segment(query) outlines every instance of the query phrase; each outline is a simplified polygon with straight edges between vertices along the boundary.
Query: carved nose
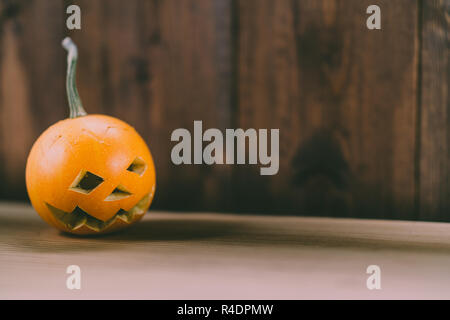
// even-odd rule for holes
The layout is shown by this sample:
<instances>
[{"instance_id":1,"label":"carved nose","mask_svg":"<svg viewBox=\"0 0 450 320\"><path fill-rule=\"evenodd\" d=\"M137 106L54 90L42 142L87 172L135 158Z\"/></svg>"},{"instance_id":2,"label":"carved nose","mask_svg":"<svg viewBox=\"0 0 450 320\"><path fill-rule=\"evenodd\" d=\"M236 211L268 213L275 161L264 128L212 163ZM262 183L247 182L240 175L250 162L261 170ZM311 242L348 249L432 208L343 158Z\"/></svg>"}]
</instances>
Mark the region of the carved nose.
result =
<instances>
[{"instance_id":1,"label":"carved nose","mask_svg":"<svg viewBox=\"0 0 450 320\"><path fill-rule=\"evenodd\" d=\"M119 184L112 192L110 195L105 198L105 201L114 201L123 199L128 197L132 195L132 193L127 190L123 185Z\"/></svg>"}]
</instances>

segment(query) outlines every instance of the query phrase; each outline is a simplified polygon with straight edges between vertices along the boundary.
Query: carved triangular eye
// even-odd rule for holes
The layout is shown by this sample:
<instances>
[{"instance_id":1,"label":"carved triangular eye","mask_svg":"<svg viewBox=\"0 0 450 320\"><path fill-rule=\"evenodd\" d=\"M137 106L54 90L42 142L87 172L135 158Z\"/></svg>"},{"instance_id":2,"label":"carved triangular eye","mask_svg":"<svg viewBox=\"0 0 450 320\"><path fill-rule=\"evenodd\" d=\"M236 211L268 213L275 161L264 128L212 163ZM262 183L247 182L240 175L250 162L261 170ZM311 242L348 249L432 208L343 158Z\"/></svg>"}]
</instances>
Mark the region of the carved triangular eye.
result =
<instances>
[{"instance_id":1,"label":"carved triangular eye","mask_svg":"<svg viewBox=\"0 0 450 320\"><path fill-rule=\"evenodd\" d=\"M88 194L101 184L104 180L104 179L88 171L82 170L77 176L73 183L72 184L69 189L73 190L74 191L86 194Z\"/></svg>"},{"instance_id":2,"label":"carved triangular eye","mask_svg":"<svg viewBox=\"0 0 450 320\"><path fill-rule=\"evenodd\" d=\"M113 201L123 199L130 196L132 193L127 190L123 185L118 185L113 191L106 199L105 197L105 201Z\"/></svg>"},{"instance_id":3,"label":"carved triangular eye","mask_svg":"<svg viewBox=\"0 0 450 320\"><path fill-rule=\"evenodd\" d=\"M130 165L127 169L128 171L136 173L139 175L142 175L145 171L147 167L147 166L144 160L139 157L137 157Z\"/></svg>"}]
</instances>

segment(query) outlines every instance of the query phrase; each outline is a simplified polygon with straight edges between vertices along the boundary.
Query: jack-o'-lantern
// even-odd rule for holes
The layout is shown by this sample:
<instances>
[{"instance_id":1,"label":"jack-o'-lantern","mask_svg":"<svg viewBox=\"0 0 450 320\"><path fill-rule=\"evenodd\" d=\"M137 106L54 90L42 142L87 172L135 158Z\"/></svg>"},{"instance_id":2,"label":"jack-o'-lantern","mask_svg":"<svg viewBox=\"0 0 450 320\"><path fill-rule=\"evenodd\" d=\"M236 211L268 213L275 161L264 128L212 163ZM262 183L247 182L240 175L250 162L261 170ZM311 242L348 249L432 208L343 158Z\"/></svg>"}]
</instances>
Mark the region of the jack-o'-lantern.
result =
<instances>
[{"instance_id":1,"label":"jack-o'-lantern","mask_svg":"<svg viewBox=\"0 0 450 320\"><path fill-rule=\"evenodd\" d=\"M61 230L76 234L95 234L109 232L125 227L141 219L152 202L155 190L155 170L151 154L146 144L133 127L118 119L103 115L87 115L82 106L75 83L77 56L77 48L70 38L63 40L63 45L68 51L68 64L66 86L70 110L70 118L61 121L48 128L35 142L28 157L26 169L26 181L29 197L34 208L45 221Z\"/></svg>"}]
</instances>

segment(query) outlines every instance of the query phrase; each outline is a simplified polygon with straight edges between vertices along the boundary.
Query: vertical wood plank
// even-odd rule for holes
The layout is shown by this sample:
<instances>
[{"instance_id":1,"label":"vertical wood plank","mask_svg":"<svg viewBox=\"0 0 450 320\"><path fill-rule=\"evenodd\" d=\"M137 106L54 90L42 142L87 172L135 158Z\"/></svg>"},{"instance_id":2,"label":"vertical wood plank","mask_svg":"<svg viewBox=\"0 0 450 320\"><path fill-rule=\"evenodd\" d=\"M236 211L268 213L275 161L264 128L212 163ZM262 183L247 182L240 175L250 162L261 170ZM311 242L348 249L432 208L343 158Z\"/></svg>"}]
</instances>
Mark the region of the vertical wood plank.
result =
<instances>
[{"instance_id":1,"label":"vertical wood plank","mask_svg":"<svg viewBox=\"0 0 450 320\"><path fill-rule=\"evenodd\" d=\"M203 120L204 129L211 127L224 128L230 126L230 103L229 96L231 76L230 49L230 0L146 1L142 0L122 1L85 1L78 1L83 13L83 30L73 32L73 37L79 46L80 54L78 78L79 90L87 111L91 113L100 112L119 117L134 126L149 144L156 164L158 189L155 199L155 208L192 210L207 209L212 210L227 209L231 169L225 166L174 166L169 155L174 144L170 140L171 132L177 128L186 128L193 132L193 120Z\"/></svg>"},{"instance_id":2,"label":"vertical wood plank","mask_svg":"<svg viewBox=\"0 0 450 320\"><path fill-rule=\"evenodd\" d=\"M24 175L26 159L33 142L49 125L64 117L66 113L64 77L65 70L64 61L65 54L59 50L63 32L63 9L62 2L9 0L0 2L0 158L0 178L2 182L0 186L0 196L9 199L22 199L26 197Z\"/></svg>"},{"instance_id":3,"label":"vertical wood plank","mask_svg":"<svg viewBox=\"0 0 450 320\"><path fill-rule=\"evenodd\" d=\"M238 124L243 128L280 128L280 172L274 177L259 177L259 167L236 169L240 188L235 189L239 208L256 211L261 210L282 213L351 216L386 218L414 218L415 173L415 155L417 64L417 6L415 1L376 1L382 12L382 30L369 31L366 27L366 8L373 2L356 0L348 1L317 0L311 1L243 1L239 2L239 49Z\"/></svg>"},{"instance_id":4,"label":"vertical wood plank","mask_svg":"<svg viewBox=\"0 0 450 320\"><path fill-rule=\"evenodd\" d=\"M420 101L421 109L420 162L420 218L424 220L439 220L450 221L450 106L448 95L450 70L449 61L449 28L450 0L432 0L423 2L422 15L422 34L421 97Z\"/></svg>"}]
</instances>

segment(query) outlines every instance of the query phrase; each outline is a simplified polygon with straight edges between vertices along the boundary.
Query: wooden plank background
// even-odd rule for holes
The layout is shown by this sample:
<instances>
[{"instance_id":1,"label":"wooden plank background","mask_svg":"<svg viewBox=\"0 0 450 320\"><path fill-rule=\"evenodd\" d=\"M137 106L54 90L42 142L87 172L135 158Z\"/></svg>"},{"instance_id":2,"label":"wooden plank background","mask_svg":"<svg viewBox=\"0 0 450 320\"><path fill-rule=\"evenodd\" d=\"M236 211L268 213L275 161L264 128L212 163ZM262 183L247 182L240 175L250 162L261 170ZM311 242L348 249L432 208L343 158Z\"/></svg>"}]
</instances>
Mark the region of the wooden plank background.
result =
<instances>
[{"instance_id":1,"label":"wooden plank background","mask_svg":"<svg viewBox=\"0 0 450 320\"><path fill-rule=\"evenodd\" d=\"M420 151L419 155L420 167L420 192L418 196L420 201L420 219L450 221L450 103L448 98L449 78L450 67L449 62L449 25L450 1L433 0L423 2L421 35L422 39L421 90L419 100L421 113L420 130Z\"/></svg>"},{"instance_id":2,"label":"wooden plank background","mask_svg":"<svg viewBox=\"0 0 450 320\"><path fill-rule=\"evenodd\" d=\"M382 30L369 31L366 27L366 7L376 2L365 0L147 0L49 1L4 0L0 5L0 199L25 200L24 171L26 157L33 142L44 129L68 114L64 87L65 53L60 44L63 37L70 34L79 46L80 56L78 75L79 90L87 112L112 114L134 125L150 145L157 166L158 186L154 208L175 210L207 210L285 214L436 220L450 221L450 109L448 100L449 56L448 17L450 10L450 0L417 1L413 0L376 0L382 11ZM202 165L176 166L170 162L170 133L177 128L184 127L192 130L194 120L203 120L204 128L280 128L280 170L277 176L259 176L259 166ZM82 31L68 32L65 27L65 7L72 2L82 7Z\"/></svg>"},{"instance_id":3,"label":"wooden plank background","mask_svg":"<svg viewBox=\"0 0 450 320\"><path fill-rule=\"evenodd\" d=\"M261 177L251 170L242 170L240 187L250 179L261 188L254 196L256 203L261 192L272 196L261 206L269 206L275 212L281 204L284 210L295 209L298 213L307 212L326 215L397 218L413 218L415 181L414 174L417 74L417 7L410 1L378 1L383 15L383 31L368 31L365 24L367 15L362 14L373 1L263 1L243 1L240 7L239 126L280 127L280 174L272 178Z\"/></svg>"}]
</instances>

